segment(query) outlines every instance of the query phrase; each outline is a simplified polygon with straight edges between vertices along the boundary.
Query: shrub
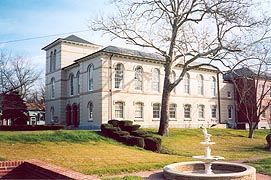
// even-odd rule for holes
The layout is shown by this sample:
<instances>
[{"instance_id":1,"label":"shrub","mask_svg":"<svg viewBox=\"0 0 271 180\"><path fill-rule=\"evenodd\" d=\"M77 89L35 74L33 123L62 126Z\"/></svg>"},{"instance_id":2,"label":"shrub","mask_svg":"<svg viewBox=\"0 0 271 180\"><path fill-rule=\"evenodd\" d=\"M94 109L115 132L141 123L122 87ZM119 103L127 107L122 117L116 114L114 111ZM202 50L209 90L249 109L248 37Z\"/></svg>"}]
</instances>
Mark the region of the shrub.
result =
<instances>
[{"instance_id":1,"label":"shrub","mask_svg":"<svg viewBox=\"0 0 271 180\"><path fill-rule=\"evenodd\" d=\"M109 128L113 127L112 124L101 124L101 129L102 133L106 133L106 130Z\"/></svg>"},{"instance_id":2,"label":"shrub","mask_svg":"<svg viewBox=\"0 0 271 180\"><path fill-rule=\"evenodd\" d=\"M147 150L150 150L155 152L159 152L161 148L161 139L156 137L147 137L145 138L144 139L145 144L144 148Z\"/></svg>"},{"instance_id":3,"label":"shrub","mask_svg":"<svg viewBox=\"0 0 271 180\"><path fill-rule=\"evenodd\" d=\"M49 130L58 130L63 129L66 127L63 125L14 125L10 126L0 126L0 130L3 131L32 131Z\"/></svg>"},{"instance_id":4,"label":"shrub","mask_svg":"<svg viewBox=\"0 0 271 180\"><path fill-rule=\"evenodd\" d=\"M119 121L118 124L121 129L125 128L123 127L126 126L132 126L133 122L134 121L126 120L122 120L124 121Z\"/></svg>"},{"instance_id":5,"label":"shrub","mask_svg":"<svg viewBox=\"0 0 271 180\"><path fill-rule=\"evenodd\" d=\"M138 130L140 127L140 125L127 125L129 126L124 126L123 125L122 130L130 132Z\"/></svg>"},{"instance_id":6,"label":"shrub","mask_svg":"<svg viewBox=\"0 0 271 180\"><path fill-rule=\"evenodd\" d=\"M118 141L120 141L121 138L119 137L123 136L127 136L130 134L126 131L113 131L112 134L113 138Z\"/></svg>"},{"instance_id":7,"label":"shrub","mask_svg":"<svg viewBox=\"0 0 271 180\"><path fill-rule=\"evenodd\" d=\"M109 119L108 124L110 124L115 127L118 127L119 125L119 121L117 120L110 120Z\"/></svg>"},{"instance_id":8,"label":"shrub","mask_svg":"<svg viewBox=\"0 0 271 180\"><path fill-rule=\"evenodd\" d=\"M137 130L130 132L131 135L136 136L143 137L148 134L146 131L142 130L138 129L140 130Z\"/></svg>"},{"instance_id":9,"label":"shrub","mask_svg":"<svg viewBox=\"0 0 271 180\"><path fill-rule=\"evenodd\" d=\"M128 139L131 137L128 133L128 135L121 135L119 138L119 142L121 142L125 144L128 144L127 141L128 143Z\"/></svg>"},{"instance_id":10,"label":"shrub","mask_svg":"<svg viewBox=\"0 0 271 180\"><path fill-rule=\"evenodd\" d=\"M127 144L133 146L137 146L143 148L144 148L144 138L132 136L131 135L128 139Z\"/></svg>"}]
</instances>

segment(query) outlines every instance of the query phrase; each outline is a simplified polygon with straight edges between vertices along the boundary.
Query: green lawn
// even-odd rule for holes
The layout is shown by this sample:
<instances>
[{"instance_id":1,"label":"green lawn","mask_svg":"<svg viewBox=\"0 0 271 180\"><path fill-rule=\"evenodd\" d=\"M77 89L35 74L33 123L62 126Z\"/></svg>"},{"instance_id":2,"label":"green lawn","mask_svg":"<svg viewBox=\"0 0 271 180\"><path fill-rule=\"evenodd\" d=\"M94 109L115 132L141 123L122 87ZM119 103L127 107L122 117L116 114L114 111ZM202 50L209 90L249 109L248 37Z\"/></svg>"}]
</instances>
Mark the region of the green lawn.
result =
<instances>
[{"instance_id":1,"label":"green lawn","mask_svg":"<svg viewBox=\"0 0 271 180\"><path fill-rule=\"evenodd\" d=\"M0 160L14 160L37 159L50 163L75 170L85 174L108 175L138 171L144 170L159 169L168 164L176 162L187 161L192 161L191 155L204 155L204 149L200 143L204 138L202 133L202 129L170 129L170 137L162 137L162 150L163 154L156 153L133 147L129 147L99 135L98 131L49 131L27 132L0 132ZM266 130L260 130L255 132L255 137L252 139L247 138L247 131L226 129L209 129L208 132L212 135L211 140L217 143L212 146L212 155L224 156L226 161L235 160L247 160L251 158L271 158L271 153L263 149L266 145L265 137L269 132ZM271 175L269 166L262 171ZM155 134L157 130L151 129L145 129L149 132ZM260 162L259 167L264 167Z\"/></svg>"}]
</instances>

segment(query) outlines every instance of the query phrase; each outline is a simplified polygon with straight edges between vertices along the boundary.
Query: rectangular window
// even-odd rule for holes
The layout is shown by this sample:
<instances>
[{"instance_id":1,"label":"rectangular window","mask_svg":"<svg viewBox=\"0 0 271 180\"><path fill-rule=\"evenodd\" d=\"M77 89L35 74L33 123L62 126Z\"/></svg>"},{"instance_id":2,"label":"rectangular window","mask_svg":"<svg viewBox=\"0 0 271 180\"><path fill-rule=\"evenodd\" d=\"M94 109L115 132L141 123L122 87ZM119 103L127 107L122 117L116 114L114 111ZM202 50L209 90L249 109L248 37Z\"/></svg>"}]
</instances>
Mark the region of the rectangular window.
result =
<instances>
[{"instance_id":1,"label":"rectangular window","mask_svg":"<svg viewBox=\"0 0 271 180\"><path fill-rule=\"evenodd\" d=\"M191 106L187 104L185 105L184 106L184 118L191 118L190 114L191 108Z\"/></svg>"},{"instance_id":2,"label":"rectangular window","mask_svg":"<svg viewBox=\"0 0 271 180\"><path fill-rule=\"evenodd\" d=\"M228 107L228 118L231 119L232 119L232 115L233 111L232 113L233 109L233 108L230 104Z\"/></svg>"},{"instance_id":3,"label":"rectangular window","mask_svg":"<svg viewBox=\"0 0 271 180\"><path fill-rule=\"evenodd\" d=\"M211 106L211 117L213 118L217 118L217 114L216 116L217 112L217 108L216 105L212 105L214 106Z\"/></svg>"},{"instance_id":4,"label":"rectangular window","mask_svg":"<svg viewBox=\"0 0 271 180\"><path fill-rule=\"evenodd\" d=\"M122 102L116 102L115 105L115 118L118 119L123 119L124 117L124 103Z\"/></svg>"},{"instance_id":5,"label":"rectangular window","mask_svg":"<svg viewBox=\"0 0 271 180\"><path fill-rule=\"evenodd\" d=\"M138 119L142 119L143 117L143 104L141 103L136 103L135 106L135 118Z\"/></svg>"},{"instance_id":6,"label":"rectangular window","mask_svg":"<svg viewBox=\"0 0 271 180\"><path fill-rule=\"evenodd\" d=\"M204 105L199 105L198 108L198 118L200 119L204 119Z\"/></svg>"},{"instance_id":7,"label":"rectangular window","mask_svg":"<svg viewBox=\"0 0 271 180\"><path fill-rule=\"evenodd\" d=\"M230 98L231 98L231 91L228 91L227 93L227 97Z\"/></svg>"},{"instance_id":8,"label":"rectangular window","mask_svg":"<svg viewBox=\"0 0 271 180\"><path fill-rule=\"evenodd\" d=\"M159 119L160 117L160 104L156 103L157 104L153 104L153 118L155 119Z\"/></svg>"},{"instance_id":9,"label":"rectangular window","mask_svg":"<svg viewBox=\"0 0 271 180\"><path fill-rule=\"evenodd\" d=\"M170 118L175 119L176 119L176 104L170 104L169 107L169 114Z\"/></svg>"}]
</instances>

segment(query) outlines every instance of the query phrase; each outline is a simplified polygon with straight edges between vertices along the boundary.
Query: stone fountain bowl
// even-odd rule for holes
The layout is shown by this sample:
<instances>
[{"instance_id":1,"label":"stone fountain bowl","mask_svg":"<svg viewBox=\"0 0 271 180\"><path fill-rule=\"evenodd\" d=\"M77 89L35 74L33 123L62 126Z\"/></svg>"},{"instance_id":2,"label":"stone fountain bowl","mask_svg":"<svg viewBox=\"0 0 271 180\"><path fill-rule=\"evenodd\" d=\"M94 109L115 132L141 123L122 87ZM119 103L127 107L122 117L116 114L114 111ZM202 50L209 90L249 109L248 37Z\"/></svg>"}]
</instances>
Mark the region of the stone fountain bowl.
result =
<instances>
[{"instance_id":1,"label":"stone fountain bowl","mask_svg":"<svg viewBox=\"0 0 271 180\"><path fill-rule=\"evenodd\" d=\"M176 163L165 166L163 172L165 178L169 180L256 180L256 172L255 168L252 167L247 165L235 163L225 162L216 162L212 163L212 168L213 174L204 174L205 170L204 163L202 162L182 162L180 163Z\"/></svg>"}]
</instances>

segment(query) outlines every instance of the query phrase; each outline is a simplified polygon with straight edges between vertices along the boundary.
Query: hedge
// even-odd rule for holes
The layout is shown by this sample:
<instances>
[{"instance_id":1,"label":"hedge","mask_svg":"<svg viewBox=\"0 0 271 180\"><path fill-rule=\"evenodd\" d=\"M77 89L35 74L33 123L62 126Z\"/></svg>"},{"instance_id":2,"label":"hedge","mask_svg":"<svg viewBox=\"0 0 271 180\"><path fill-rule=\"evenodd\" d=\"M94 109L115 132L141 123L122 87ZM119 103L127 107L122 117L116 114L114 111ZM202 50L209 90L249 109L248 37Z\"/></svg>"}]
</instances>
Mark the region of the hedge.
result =
<instances>
[{"instance_id":1,"label":"hedge","mask_svg":"<svg viewBox=\"0 0 271 180\"><path fill-rule=\"evenodd\" d=\"M142 148L156 152L159 152L161 148L161 139L157 137L153 137L152 135L147 133L146 131L139 129L141 125L133 125L133 121L125 120L126 121L110 120L109 119L108 124L102 124L101 127L102 134L103 134L108 137L112 138L127 145L133 146L137 146Z\"/></svg>"},{"instance_id":2,"label":"hedge","mask_svg":"<svg viewBox=\"0 0 271 180\"><path fill-rule=\"evenodd\" d=\"M0 126L0 130L3 131L32 131L49 130L56 130L65 129L65 126L63 125L14 125L10 126Z\"/></svg>"}]
</instances>

